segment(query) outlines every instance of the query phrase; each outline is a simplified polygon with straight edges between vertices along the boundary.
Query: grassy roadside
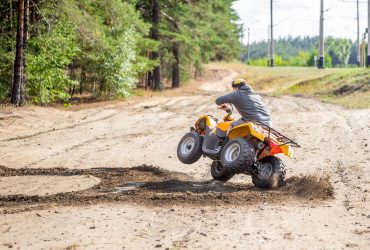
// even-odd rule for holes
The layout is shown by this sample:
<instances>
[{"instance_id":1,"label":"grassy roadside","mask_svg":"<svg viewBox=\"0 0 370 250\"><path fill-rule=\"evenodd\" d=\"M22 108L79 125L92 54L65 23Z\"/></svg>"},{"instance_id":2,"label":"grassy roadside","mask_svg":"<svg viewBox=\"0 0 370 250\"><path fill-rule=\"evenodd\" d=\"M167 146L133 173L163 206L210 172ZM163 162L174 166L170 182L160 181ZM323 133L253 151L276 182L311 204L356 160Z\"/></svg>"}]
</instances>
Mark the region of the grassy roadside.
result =
<instances>
[{"instance_id":1,"label":"grassy roadside","mask_svg":"<svg viewBox=\"0 0 370 250\"><path fill-rule=\"evenodd\" d=\"M263 67L248 67L245 72L240 77L244 78L258 91L267 93L275 96L288 95L303 96L318 99L322 101L341 105L350 108L370 108L370 70L353 68L343 69L330 69L318 70L314 68L275 67L271 69Z\"/></svg>"},{"instance_id":2,"label":"grassy roadside","mask_svg":"<svg viewBox=\"0 0 370 250\"><path fill-rule=\"evenodd\" d=\"M322 78L304 81L301 82L283 90L276 91L275 94L280 95L278 94L300 95L308 97L313 97L323 101L338 104L350 108L370 108L370 70L364 69L343 69L338 72L326 76Z\"/></svg>"}]
</instances>

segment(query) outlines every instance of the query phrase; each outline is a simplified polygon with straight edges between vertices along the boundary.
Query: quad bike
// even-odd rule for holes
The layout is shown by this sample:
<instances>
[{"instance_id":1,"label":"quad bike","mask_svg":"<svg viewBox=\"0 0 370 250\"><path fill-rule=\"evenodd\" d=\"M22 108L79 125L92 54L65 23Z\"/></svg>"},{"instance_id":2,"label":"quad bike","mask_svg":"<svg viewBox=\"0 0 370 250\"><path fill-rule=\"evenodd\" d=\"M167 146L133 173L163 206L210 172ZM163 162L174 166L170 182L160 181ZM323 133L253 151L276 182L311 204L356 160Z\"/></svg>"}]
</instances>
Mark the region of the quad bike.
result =
<instances>
[{"instance_id":1,"label":"quad bike","mask_svg":"<svg viewBox=\"0 0 370 250\"><path fill-rule=\"evenodd\" d=\"M177 152L178 159L185 164L192 164L198 161L202 156L207 157L213 160L211 167L211 174L214 179L220 181L227 181L232 178L235 174L244 174L251 175L253 184L260 188L266 189L279 187L283 184L285 176L285 170L283 162L274 155L281 153L291 158L293 153L292 147L300 147L296 142L288 138L265 124L261 122L235 122L232 116L233 108L231 104L226 110L227 113L221 122L211 115L206 115L201 117L190 130L190 132L183 136L178 145Z\"/></svg>"}]
</instances>

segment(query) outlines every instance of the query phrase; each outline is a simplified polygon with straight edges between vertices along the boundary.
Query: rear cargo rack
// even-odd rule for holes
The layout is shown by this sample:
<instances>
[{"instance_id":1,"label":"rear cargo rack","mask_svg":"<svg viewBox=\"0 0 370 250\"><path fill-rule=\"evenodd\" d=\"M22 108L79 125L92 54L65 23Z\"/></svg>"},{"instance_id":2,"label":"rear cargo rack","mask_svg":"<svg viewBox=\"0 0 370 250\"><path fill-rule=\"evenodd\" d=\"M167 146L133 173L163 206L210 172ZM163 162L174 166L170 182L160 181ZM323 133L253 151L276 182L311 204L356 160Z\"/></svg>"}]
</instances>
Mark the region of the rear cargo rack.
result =
<instances>
[{"instance_id":1,"label":"rear cargo rack","mask_svg":"<svg viewBox=\"0 0 370 250\"><path fill-rule=\"evenodd\" d=\"M287 137L276 130L272 128L266 124L262 122L258 121L253 121L253 123L255 123L259 125L268 131L268 138L269 140L272 134L276 139L279 144L280 142L279 146L285 145L288 144L292 146L293 147L301 147L297 142Z\"/></svg>"}]
</instances>

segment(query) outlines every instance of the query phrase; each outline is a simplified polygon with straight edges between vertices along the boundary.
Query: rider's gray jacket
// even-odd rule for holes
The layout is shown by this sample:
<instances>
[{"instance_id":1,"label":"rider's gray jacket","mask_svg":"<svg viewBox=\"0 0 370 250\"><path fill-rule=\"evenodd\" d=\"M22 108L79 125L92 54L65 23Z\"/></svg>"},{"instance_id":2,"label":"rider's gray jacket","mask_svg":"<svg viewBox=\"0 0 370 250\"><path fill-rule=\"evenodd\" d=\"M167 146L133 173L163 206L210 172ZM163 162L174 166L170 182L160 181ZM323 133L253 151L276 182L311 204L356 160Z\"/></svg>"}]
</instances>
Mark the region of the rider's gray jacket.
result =
<instances>
[{"instance_id":1,"label":"rider's gray jacket","mask_svg":"<svg viewBox=\"0 0 370 250\"><path fill-rule=\"evenodd\" d=\"M271 119L270 115L261 99L260 95L254 92L250 86L247 85L242 87L238 90L217 98L215 102L218 105L229 103L233 104L240 114L244 120L249 121L259 121L271 126Z\"/></svg>"}]
</instances>

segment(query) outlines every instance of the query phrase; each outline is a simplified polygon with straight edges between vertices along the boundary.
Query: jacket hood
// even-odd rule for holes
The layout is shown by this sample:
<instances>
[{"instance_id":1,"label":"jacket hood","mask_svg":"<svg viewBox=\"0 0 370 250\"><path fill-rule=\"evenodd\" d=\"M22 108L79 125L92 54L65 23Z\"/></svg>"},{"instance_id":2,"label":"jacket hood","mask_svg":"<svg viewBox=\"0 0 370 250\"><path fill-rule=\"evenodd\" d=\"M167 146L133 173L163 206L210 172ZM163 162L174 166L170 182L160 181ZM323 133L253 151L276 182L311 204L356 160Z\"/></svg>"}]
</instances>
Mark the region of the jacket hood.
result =
<instances>
[{"instance_id":1,"label":"jacket hood","mask_svg":"<svg viewBox=\"0 0 370 250\"><path fill-rule=\"evenodd\" d=\"M250 85L244 85L246 86L242 86L240 89L240 91L246 92L249 93L253 93L253 91L252 87L248 86Z\"/></svg>"}]
</instances>

